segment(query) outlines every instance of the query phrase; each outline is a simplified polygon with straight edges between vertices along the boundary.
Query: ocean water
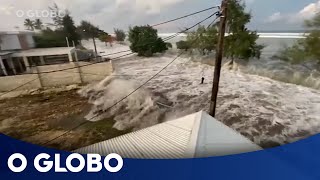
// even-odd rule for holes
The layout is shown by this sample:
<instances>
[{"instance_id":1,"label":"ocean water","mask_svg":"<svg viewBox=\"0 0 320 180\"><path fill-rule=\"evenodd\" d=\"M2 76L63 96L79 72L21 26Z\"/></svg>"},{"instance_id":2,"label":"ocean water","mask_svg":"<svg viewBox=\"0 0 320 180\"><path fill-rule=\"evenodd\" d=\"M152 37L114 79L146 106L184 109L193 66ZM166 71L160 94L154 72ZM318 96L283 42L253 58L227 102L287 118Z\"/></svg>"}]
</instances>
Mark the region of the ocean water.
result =
<instances>
[{"instance_id":1,"label":"ocean water","mask_svg":"<svg viewBox=\"0 0 320 180\"><path fill-rule=\"evenodd\" d=\"M304 38L304 33L258 33L260 37L257 42L258 44L265 45L265 47L263 50L263 54L266 55L273 55L281 49L292 45L299 39ZM175 43L181 40L186 40L186 34L182 34L177 37L169 41L171 43L175 46ZM169 36L174 35L174 33L166 33L164 34L159 34L160 37L165 38Z\"/></svg>"},{"instance_id":2,"label":"ocean water","mask_svg":"<svg viewBox=\"0 0 320 180\"><path fill-rule=\"evenodd\" d=\"M260 37L257 41L257 43L266 46L262 51L262 55L260 59L251 59L247 62L243 63L243 61L238 63L236 66L236 70L249 74L252 74L270 78L279 81L309 87L320 90L320 73L318 69L318 65L315 63L308 63L301 65L297 65L282 61L278 59L274 59L273 56L283 49L291 46L298 40L305 37L303 33L258 33ZM183 34L169 42L173 44L174 49L176 47L175 43L181 40L185 40L187 36ZM159 34L160 37L167 37L174 34ZM195 59L201 59L200 55L192 58ZM209 59L214 59L214 54L213 56Z\"/></svg>"}]
</instances>

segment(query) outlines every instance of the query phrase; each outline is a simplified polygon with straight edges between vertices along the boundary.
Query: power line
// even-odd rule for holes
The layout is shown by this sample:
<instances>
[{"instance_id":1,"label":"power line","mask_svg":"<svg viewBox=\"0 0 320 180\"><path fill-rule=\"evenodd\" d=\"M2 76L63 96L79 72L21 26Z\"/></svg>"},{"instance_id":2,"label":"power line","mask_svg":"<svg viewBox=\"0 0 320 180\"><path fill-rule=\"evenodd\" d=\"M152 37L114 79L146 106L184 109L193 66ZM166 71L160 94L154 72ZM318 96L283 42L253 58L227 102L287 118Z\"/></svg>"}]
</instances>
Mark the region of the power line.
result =
<instances>
[{"instance_id":1,"label":"power line","mask_svg":"<svg viewBox=\"0 0 320 180\"><path fill-rule=\"evenodd\" d=\"M212 7L205 9L192 13L186 15L170 20L159 23L152 25L151 26L151 27L155 27L165 24L169 23L182 19L198 14L204 12L217 8L220 9L220 6L212 6ZM132 51L130 50L123 50L125 51L121 51L114 53L112 53L104 55L102 56L107 56L121 53L126 52Z\"/></svg>"},{"instance_id":2,"label":"power line","mask_svg":"<svg viewBox=\"0 0 320 180\"><path fill-rule=\"evenodd\" d=\"M111 109L133 94L139 90L153 79L156 77L168 67L175 61L183 54L186 52L182 51L170 62L165 66L158 72L142 84L130 93L124 97L119 100L114 104L103 111L104 113ZM91 120L101 115L99 114L95 116L94 116L85 122L82 123L73 128L58 136L40 145L47 145L47 144L52 142L67 134L76 129L86 124ZM201 21L202 22L210 18L206 18L205 20ZM217 13L215 13L210 16L211 17ZM198 23L196 24L200 24L202 23ZM215 21L217 19L216 17ZM195 38L194 42L196 40ZM193 41L192 43L194 43Z\"/></svg>"},{"instance_id":3,"label":"power line","mask_svg":"<svg viewBox=\"0 0 320 180\"><path fill-rule=\"evenodd\" d=\"M209 19L215 15L217 15L218 16L220 12L218 11L216 12L205 19L190 27L186 28L186 29L176 33L163 39L166 42L178 36L183 33L184 33L193 28L197 26L202 23L208 19ZM110 54L107 54L110 55L126 52L130 51L132 50L128 50L126 51L122 51ZM108 55L103 55L103 56L107 56ZM209 26L213 24L211 22L211 24ZM210 9L212 9L211 7ZM214 20L213 22L215 22Z\"/></svg>"},{"instance_id":4,"label":"power line","mask_svg":"<svg viewBox=\"0 0 320 180\"><path fill-rule=\"evenodd\" d=\"M208 11L215 8L219 8L219 6L214 6L209 8L195 12L187 15L170 20L160 23L151 26L153 27L168 23L172 22L188 17L198 14L203 12ZM210 18L214 15L218 13L217 12L215 13L204 20L200 22L195 25L173 35L166 38L165 39L164 41L167 41L176 37L180 34L185 32L191 29L200 24L206 20ZM58 72L75 69L77 68L89 66L91 65L101 63L99 62L95 62L97 63L93 63L76 67L71 68L67 68L58 70L43 72L40 73L44 74L53 73ZM111 53L103 56L118 54L131 51L132 50L127 50L118 52L114 53ZM118 57L109 60L114 60L127 56L134 54L136 53L127 53L129 54L122 55ZM38 74L36 73L25 73L28 74ZM88 58L87 60L89 60Z\"/></svg>"},{"instance_id":5,"label":"power line","mask_svg":"<svg viewBox=\"0 0 320 180\"><path fill-rule=\"evenodd\" d=\"M218 11L209 16L203 20L188 28L186 28L186 29L174 34L174 35L168 37L164 40L165 42L174 38L178 36L178 35L188 31L189 30L197 26L205 21L209 19L215 15L219 15L219 11ZM75 69L83 67L90 66L96 64L103 63L101 62L94 62L96 63L92 63L75 67L68 68L57 70L50 71L44 72L39 73L41 74L46 74L60 72ZM125 54L108 60L116 60L136 53L132 52L127 54ZM30 83L36 80L37 79L33 80L24 84L23 85L13 89L0 96L0 97L11 92L16 90L17 89ZM39 74L37 73L27 73L24 75L31 74ZM149 44L153 44L155 42L153 42ZM127 52L125 51L120 51L123 52ZM214 22L216 20L215 18ZM129 51L131 51L130 49ZM115 52L114 54L116 54ZM87 60L89 60L88 58Z\"/></svg>"},{"instance_id":6,"label":"power line","mask_svg":"<svg viewBox=\"0 0 320 180\"><path fill-rule=\"evenodd\" d=\"M203 20L188 28L173 35L166 38L165 39L164 41L167 41L172 39L176 37L180 34L184 33L200 24L209 19L215 15L217 15L217 12L215 12L215 13L209 16ZM59 72L63 71L70 70L74 69L88 66L100 63L102 62L96 62L94 63L87 64L85 65L80 65L82 66L68 68L57 70L42 72L41 73L41 74L45 74ZM108 59L111 60L116 60L120 58L134 54L136 53L132 52L127 54L125 54L114 58ZM36 73L25 73L28 74L38 74ZM152 42L149 44L153 44L156 42ZM121 52L125 52L127 51L123 51ZM130 51L132 50L127 50Z\"/></svg>"},{"instance_id":7,"label":"power line","mask_svg":"<svg viewBox=\"0 0 320 180\"><path fill-rule=\"evenodd\" d=\"M104 112L106 112L114 107L133 94L139 90L153 79L157 76L169 66L185 52L181 52L180 54L164 67L157 73L146 81L141 85L133 91L121 99L119 100L114 104L103 111ZM84 125L89 122L93 119L99 116L100 115L97 115L84 122L73 128L64 133L49 141L40 145L45 145L56 140L74 130Z\"/></svg>"},{"instance_id":8,"label":"power line","mask_svg":"<svg viewBox=\"0 0 320 180\"><path fill-rule=\"evenodd\" d=\"M202 10L196 12L183 16L170 20L160 23L152 25L150 26L153 27L159 26L161 25L176 21L184 18L198 14L204 12L217 8L219 8L219 6L215 6Z\"/></svg>"},{"instance_id":9,"label":"power line","mask_svg":"<svg viewBox=\"0 0 320 180\"><path fill-rule=\"evenodd\" d=\"M167 41L175 37L176 37L181 34L186 32L191 29L201 24L205 21L209 19L215 15L219 15L219 12L215 12L215 13L211 15L203 20L194 25L190 27L185 29L185 30L179 32L171 36L167 37L169 39L165 39L165 41ZM215 20L212 22L215 22L216 18Z\"/></svg>"}]
</instances>

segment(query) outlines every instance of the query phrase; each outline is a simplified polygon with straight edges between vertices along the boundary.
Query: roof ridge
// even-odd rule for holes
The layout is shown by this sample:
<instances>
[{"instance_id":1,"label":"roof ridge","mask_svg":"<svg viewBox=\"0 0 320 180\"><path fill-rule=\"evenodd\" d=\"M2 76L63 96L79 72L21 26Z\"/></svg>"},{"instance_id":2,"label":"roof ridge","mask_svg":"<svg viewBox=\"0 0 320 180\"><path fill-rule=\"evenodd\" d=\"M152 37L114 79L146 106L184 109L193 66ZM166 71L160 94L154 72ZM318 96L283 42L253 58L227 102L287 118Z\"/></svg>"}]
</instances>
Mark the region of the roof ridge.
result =
<instances>
[{"instance_id":1,"label":"roof ridge","mask_svg":"<svg viewBox=\"0 0 320 180\"><path fill-rule=\"evenodd\" d=\"M196 154L196 150L198 139L199 132L202 121L203 110L199 112L195 113L196 114L190 137L189 143L186 149L185 155L186 157L184 158L194 158Z\"/></svg>"}]
</instances>

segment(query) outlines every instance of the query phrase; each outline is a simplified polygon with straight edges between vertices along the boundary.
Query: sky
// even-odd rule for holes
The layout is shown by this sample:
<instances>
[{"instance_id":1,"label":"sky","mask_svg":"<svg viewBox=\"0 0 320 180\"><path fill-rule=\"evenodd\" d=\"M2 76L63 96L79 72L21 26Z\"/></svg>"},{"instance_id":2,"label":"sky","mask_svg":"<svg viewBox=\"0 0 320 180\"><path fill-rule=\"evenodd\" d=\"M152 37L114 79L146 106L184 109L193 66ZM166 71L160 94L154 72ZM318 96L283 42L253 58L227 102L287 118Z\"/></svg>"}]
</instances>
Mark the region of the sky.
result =
<instances>
[{"instance_id":1,"label":"sky","mask_svg":"<svg viewBox=\"0 0 320 180\"><path fill-rule=\"evenodd\" d=\"M221 0L0 0L0 30L24 30L23 22L29 11L29 17L37 13L41 15L42 12L48 10L48 6L52 6L55 2L61 9L68 9L77 25L82 20L89 21L107 32L112 32L114 28L126 29L130 26L138 25L153 24L200 10L207 8L211 6L220 5ZM261 31L275 31L298 30L303 29L303 24L304 20L312 18L320 9L320 0L244 0L247 6L246 9L251 12L253 17L248 27L251 29ZM158 27L159 32L175 32L191 26L209 16L213 11L201 14L169 24ZM50 23L51 19L47 17L40 17L46 23ZM205 23L210 24L210 20ZM34 16L29 19L35 19Z\"/></svg>"}]
</instances>

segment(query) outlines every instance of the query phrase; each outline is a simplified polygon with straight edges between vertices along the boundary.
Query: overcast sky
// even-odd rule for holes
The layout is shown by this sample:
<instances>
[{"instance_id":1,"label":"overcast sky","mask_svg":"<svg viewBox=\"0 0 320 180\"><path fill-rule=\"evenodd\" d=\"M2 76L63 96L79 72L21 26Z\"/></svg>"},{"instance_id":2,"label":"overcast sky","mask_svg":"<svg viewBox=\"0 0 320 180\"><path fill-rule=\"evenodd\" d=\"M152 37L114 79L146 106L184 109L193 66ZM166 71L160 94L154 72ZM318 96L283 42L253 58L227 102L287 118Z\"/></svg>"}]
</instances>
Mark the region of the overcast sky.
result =
<instances>
[{"instance_id":1,"label":"overcast sky","mask_svg":"<svg viewBox=\"0 0 320 180\"><path fill-rule=\"evenodd\" d=\"M112 32L114 28L126 29L130 26L136 25L153 24L199 10L216 5L220 5L220 0L0 0L0 30L24 30L23 22L26 17L19 17L16 15L18 10L26 13L29 9L34 12L45 10L55 2L63 9L68 9L77 24L82 20L87 20L108 32ZM320 9L320 0L245 0L247 5L247 10L252 12L253 18L248 28L259 30L295 30L302 29L303 20L313 17ZM210 15L211 12L206 12L193 17L159 27L159 31L164 32L174 32L185 27L189 27ZM49 18L40 18L45 22L51 22Z\"/></svg>"}]
</instances>

